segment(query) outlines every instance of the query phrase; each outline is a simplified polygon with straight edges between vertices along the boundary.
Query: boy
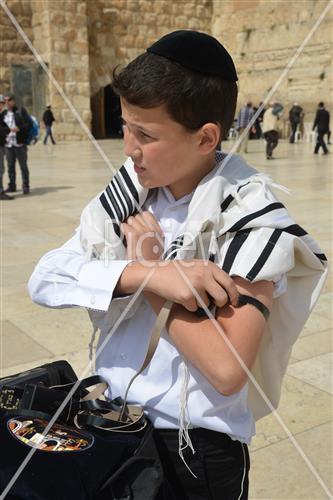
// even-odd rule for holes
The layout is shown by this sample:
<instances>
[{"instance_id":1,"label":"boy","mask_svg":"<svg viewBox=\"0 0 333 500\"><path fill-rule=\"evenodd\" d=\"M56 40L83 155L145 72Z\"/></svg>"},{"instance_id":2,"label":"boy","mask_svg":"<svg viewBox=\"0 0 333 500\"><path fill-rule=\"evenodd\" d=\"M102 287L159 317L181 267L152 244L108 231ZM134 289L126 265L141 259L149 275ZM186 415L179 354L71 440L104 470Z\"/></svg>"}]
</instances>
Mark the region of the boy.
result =
<instances>
[{"instance_id":1,"label":"boy","mask_svg":"<svg viewBox=\"0 0 333 500\"><path fill-rule=\"evenodd\" d=\"M113 88L121 97L125 150L129 158L104 191L85 207L77 233L61 248L45 255L35 269L29 284L33 300L48 307L87 306L93 325L101 331L99 343L107 342L96 362L98 373L110 381L109 397L123 396L129 381L142 364L156 315L166 300L175 302L151 363L129 390L128 400L143 406L153 424L167 482L172 484L174 499L247 499L249 460L247 445L254 434L254 419L269 413L267 405L247 381L248 371L257 365L256 377L274 405L278 402L281 383L290 350L319 294L325 275L325 257L307 234L292 221L282 204L278 202L268 187L268 179L258 174L238 157L215 152L216 146L232 124L237 100L237 75L230 55L218 41L208 35L192 31L178 31L164 36L118 74L114 74ZM159 498L171 499L171 492L161 491ZM239 308L239 297L245 295L248 302ZM195 314L199 306L210 318ZM114 324L119 324L109 340L108 335ZM133 298L138 290L142 292L132 306ZM300 297L300 301L292 303L290 296Z\"/></svg>"}]
</instances>

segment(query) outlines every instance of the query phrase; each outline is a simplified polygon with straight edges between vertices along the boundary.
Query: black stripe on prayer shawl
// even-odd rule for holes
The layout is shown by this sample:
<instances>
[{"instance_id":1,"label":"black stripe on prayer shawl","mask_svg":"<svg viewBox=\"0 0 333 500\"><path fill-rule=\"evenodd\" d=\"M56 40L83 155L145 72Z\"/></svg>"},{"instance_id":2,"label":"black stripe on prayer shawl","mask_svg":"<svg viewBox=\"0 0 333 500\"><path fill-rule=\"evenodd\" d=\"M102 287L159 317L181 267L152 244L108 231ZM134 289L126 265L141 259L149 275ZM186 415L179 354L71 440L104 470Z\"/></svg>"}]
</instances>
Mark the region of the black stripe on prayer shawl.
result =
<instances>
[{"instance_id":1,"label":"black stripe on prayer shawl","mask_svg":"<svg viewBox=\"0 0 333 500\"><path fill-rule=\"evenodd\" d=\"M221 210L221 212L224 212L228 207L234 199L234 198L230 193L221 204L220 206Z\"/></svg>"},{"instance_id":2,"label":"black stripe on prayer shawl","mask_svg":"<svg viewBox=\"0 0 333 500\"><path fill-rule=\"evenodd\" d=\"M278 209L285 208L283 204L278 202L274 202L274 203L268 205L262 209L252 213L244 217L234 224L228 231L229 232L234 232L238 231L249 222L265 214Z\"/></svg>"},{"instance_id":3,"label":"black stripe on prayer shawl","mask_svg":"<svg viewBox=\"0 0 333 500\"><path fill-rule=\"evenodd\" d=\"M209 261L214 263L215 261L216 254L210 253L209 257L208 261L209 259Z\"/></svg>"},{"instance_id":4,"label":"black stripe on prayer shawl","mask_svg":"<svg viewBox=\"0 0 333 500\"><path fill-rule=\"evenodd\" d=\"M243 230L236 233L231 242L226 253L222 267L223 270L228 274L234 262L239 251L244 243L248 237L252 229L246 229L248 230Z\"/></svg>"},{"instance_id":5,"label":"black stripe on prayer shawl","mask_svg":"<svg viewBox=\"0 0 333 500\"><path fill-rule=\"evenodd\" d=\"M220 206L221 210L221 212L224 212L235 198L230 194L229 194L221 204ZM244 187L249 184L250 184L250 181L242 185L237 188L237 193Z\"/></svg>"},{"instance_id":6,"label":"black stripe on prayer shawl","mask_svg":"<svg viewBox=\"0 0 333 500\"><path fill-rule=\"evenodd\" d=\"M314 255L319 259L325 261L327 261L327 258L325 254L319 254L314 252Z\"/></svg>"},{"instance_id":7,"label":"black stripe on prayer shawl","mask_svg":"<svg viewBox=\"0 0 333 500\"><path fill-rule=\"evenodd\" d=\"M133 215L136 211L131 199L128 194L126 189L123 184L122 181L116 174L113 180L118 186L125 200L126 206L126 212L125 219L126 219L131 215Z\"/></svg>"},{"instance_id":8,"label":"black stripe on prayer shawl","mask_svg":"<svg viewBox=\"0 0 333 500\"><path fill-rule=\"evenodd\" d=\"M184 238L184 235L180 235L172 242L164 254L163 257L164 260L168 260L170 257L170 260L172 260L176 257L177 251L178 249L182 247Z\"/></svg>"},{"instance_id":9,"label":"black stripe on prayer shawl","mask_svg":"<svg viewBox=\"0 0 333 500\"><path fill-rule=\"evenodd\" d=\"M247 275L246 278L252 281L258 274L268 259L274 248L276 243L281 235L282 231L281 229L275 229L272 233L268 241L259 257L254 265Z\"/></svg>"},{"instance_id":10,"label":"black stripe on prayer shawl","mask_svg":"<svg viewBox=\"0 0 333 500\"><path fill-rule=\"evenodd\" d=\"M244 187L248 185L249 183L250 185L250 181L246 182L245 184L241 185L237 188L237 193Z\"/></svg>"},{"instance_id":11,"label":"black stripe on prayer shawl","mask_svg":"<svg viewBox=\"0 0 333 500\"><path fill-rule=\"evenodd\" d=\"M137 191L129 175L124 166L122 166L119 171L123 178L126 185L129 189L134 199L136 200L137 204L139 204L139 196Z\"/></svg>"},{"instance_id":12,"label":"black stripe on prayer shawl","mask_svg":"<svg viewBox=\"0 0 333 500\"><path fill-rule=\"evenodd\" d=\"M283 228L283 231L298 237L304 236L308 234L302 227L296 224L294 224Z\"/></svg>"},{"instance_id":13,"label":"black stripe on prayer shawl","mask_svg":"<svg viewBox=\"0 0 333 500\"><path fill-rule=\"evenodd\" d=\"M108 202L104 193L103 192L99 199L102 205L110 217L112 221L115 221L116 219L115 215L113 212L111 207ZM114 230L117 236L120 238L120 228L118 224L114 222L112 222Z\"/></svg>"},{"instance_id":14,"label":"black stripe on prayer shawl","mask_svg":"<svg viewBox=\"0 0 333 500\"><path fill-rule=\"evenodd\" d=\"M128 207L126 207L123 200L121 191L115 181L115 176L110 184L112 187L114 191L117 196L118 200L118 207L120 204L122 208L122 212L121 219L120 219L122 222L126 220L127 216Z\"/></svg>"},{"instance_id":15,"label":"black stripe on prayer shawl","mask_svg":"<svg viewBox=\"0 0 333 500\"><path fill-rule=\"evenodd\" d=\"M118 202L113 194L111 190L110 185L108 185L105 190L108 197L116 214L117 217L115 219L118 221L122 221L122 214L121 210L118 205Z\"/></svg>"},{"instance_id":16,"label":"black stripe on prayer shawl","mask_svg":"<svg viewBox=\"0 0 333 500\"><path fill-rule=\"evenodd\" d=\"M282 229L283 231L298 237L307 236L308 234L302 227L296 224L294 224ZM323 261L327 261L327 256L326 258L325 254L313 252L313 253L318 259Z\"/></svg>"}]
</instances>

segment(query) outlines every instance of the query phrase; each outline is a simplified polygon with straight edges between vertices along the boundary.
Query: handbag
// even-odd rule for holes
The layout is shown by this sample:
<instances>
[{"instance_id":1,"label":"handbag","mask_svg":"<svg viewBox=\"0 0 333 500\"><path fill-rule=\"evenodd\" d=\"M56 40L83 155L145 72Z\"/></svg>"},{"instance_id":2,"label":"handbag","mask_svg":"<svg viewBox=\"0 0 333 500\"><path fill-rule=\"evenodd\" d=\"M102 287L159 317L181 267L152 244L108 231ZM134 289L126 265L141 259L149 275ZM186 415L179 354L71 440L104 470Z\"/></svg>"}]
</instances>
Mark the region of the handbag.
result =
<instances>
[{"instance_id":1,"label":"handbag","mask_svg":"<svg viewBox=\"0 0 333 500\"><path fill-rule=\"evenodd\" d=\"M161 310L154 325L145 359L140 369L129 382L124 399L117 398L110 401L102 397L108 385L103 378L96 375L79 381L68 363L64 361L49 364L0 380L0 449L7 452L0 452L0 491L10 493L11 498L33 500L153 500L157 495L163 480L163 473L153 435L153 427L140 406L127 404L127 394L136 377L147 367L155 351L163 328L167 320L172 304L168 301ZM19 475L14 475L30 452L31 457Z\"/></svg>"}]
</instances>

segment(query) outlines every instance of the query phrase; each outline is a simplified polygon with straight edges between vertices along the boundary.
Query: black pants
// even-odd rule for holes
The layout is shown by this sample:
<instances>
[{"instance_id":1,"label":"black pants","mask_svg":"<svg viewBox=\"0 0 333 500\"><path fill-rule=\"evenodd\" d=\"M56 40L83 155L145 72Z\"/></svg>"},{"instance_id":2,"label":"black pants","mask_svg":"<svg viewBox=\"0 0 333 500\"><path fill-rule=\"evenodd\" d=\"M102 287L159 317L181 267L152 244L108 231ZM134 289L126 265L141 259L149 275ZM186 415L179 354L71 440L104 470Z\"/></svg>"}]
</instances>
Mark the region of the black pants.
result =
<instances>
[{"instance_id":1,"label":"black pants","mask_svg":"<svg viewBox=\"0 0 333 500\"><path fill-rule=\"evenodd\" d=\"M29 188L29 172L27 162L27 145L23 145L19 147L6 147L6 157L8 168L9 183L9 187L16 190L16 160L18 160L20 166L22 177L22 183L24 188Z\"/></svg>"},{"instance_id":2,"label":"black pants","mask_svg":"<svg viewBox=\"0 0 333 500\"><path fill-rule=\"evenodd\" d=\"M324 153L328 153L328 149L324 140L324 133L322 132L318 132L317 136L317 140L314 152L317 154L321 146L323 149Z\"/></svg>"},{"instance_id":3,"label":"black pants","mask_svg":"<svg viewBox=\"0 0 333 500\"><path fill-rule=\"evenodd\" d=\"M188 465L197 478L193 477L181 459L178 453L178 430L155 430L155 436L165 476L165 481L157 500L248 500L248 476L250 465L247 445L232 440L228 435L221 433L200 428L189 430L192 443L196 452L194 456L188 447L184 452L184 457Z\"/></svg>"},{"instance_id":4,"label":"black pants","mask_svg":"<svg viewBox=\"0 0 333 500\"><path fill-rule=\"evenodd\" d=\"M52 127L51 125L47 125L45 126L46 130L46 134L44 138L43 144L47 144L48 137L50 137L52 142L52 144L56 144L52 134Z\"/></svg>"},{"instance_id":5,"label":"black pants","mask_svg":"<svg viewBox=\"0 0 333 500\"><path fill-rule=\"evenodd\" d=\"M294 143L295 141L295 135L297 130L298 124L298 122L291 122L291 128L292 130L291 135L289 141L290 143Z\"/></svg>"},{"instance_id":6,"label":"black pants","mask_svg":"<svg viewBox=\"0 0 333 500\"><path fill-rule=\"evenodd\" d=\"M272 157L272 151L274 150L278 143L278 132L273 130L272 131L266 132L264 133L264 137L266 141L266 156L268 157Z\"/></svg>"}]
</instances>

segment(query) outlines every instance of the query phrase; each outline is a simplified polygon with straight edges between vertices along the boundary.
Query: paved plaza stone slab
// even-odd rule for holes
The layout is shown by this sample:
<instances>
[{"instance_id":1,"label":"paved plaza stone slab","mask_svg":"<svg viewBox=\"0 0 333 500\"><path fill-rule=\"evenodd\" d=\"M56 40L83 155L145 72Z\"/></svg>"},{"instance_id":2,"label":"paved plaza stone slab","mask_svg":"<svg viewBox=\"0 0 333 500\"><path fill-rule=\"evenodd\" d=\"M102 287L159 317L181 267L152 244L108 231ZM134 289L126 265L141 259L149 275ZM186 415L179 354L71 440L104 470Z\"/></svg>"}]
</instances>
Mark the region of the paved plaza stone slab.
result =
<instances>
[{"instance_id":1,"label":"paved plaza stone slab","mask_svg":"<svg viewBox=\"0 0 333 500\"><path fill-rule=\"evenodd\" d=\"M75 232L82 209L110 180L113 173L90 142L59 144L55 146L38 144L28 149L31 174L31 194L25 197L19 190L13 202L0 202L1 242L1 289L2 351L1 374L6 375L61 358L69 360L79 375L87 365L89 357L88 348L92 330L86 311L78 309L46 309L32 303L27 291L27 281L35 265L44 253L61 245ZM332 442L332 398L330 381L332 374L331 358L332 346L331 328L332 320L332 282L330 277L320 298L293 349L289 369L283 385L279 414L331 490L332 463L329 447ZM270 163L265 157L263 141L250 141L246 160L257 169L271 176L275 183L289 187L290 195L273 188L298 222L314 236L330 260L332 255L332 156L312 156L313 145L301 143L291 145L282 141L276 151L276 159ZM305 464L277 420L271 414L257 423L257 435L251 443L252 458L250 500L268 500L325 499L327 496ZM117 169L123 161L122 140L100 141L106 156ZM233 143L227 142L224 149L229 150Z\"/></svg>"},{"instance_id":2,"label":"paved plaza stone slab","mask_svg":"<svg viewBox=\"0 0 333 500\"><path fill-rule=\"evenodd\" d=\"M32 362L34 362L44 357L51 358L53 357L53 353L46 349L9 321L1 321L0 327L1 331L1 371L19 364L24 357Z\"/></svg>"},{"instance_id":3,"label":"paved plaza stone slab","mask_svg":"<svg viewBox=\"0 0 333 500\"><path fill-rule=\"evenodd\" d=\"M297 378L288 375L285 377L280 404L278 410L278 415L288 430L293 434L303 432L316 426L328 422L332 416L332 399L330 394L316 387L312 386ZM252 451L286 439L288 438L288 434L274 414L270 414L256 423L257 434L252 441L251 446Z\"/></svg>"},{"instance_id":4,"label":"paved plaza stone slab","mask_svg":"<svg viewBox=\"0 0 333 500\"><path fill-rule=\"evenodd\" d=\"M251 453L252 459L250 477L250 492L249 499L254 500L324 500L329 497L290 440L285 440ZM295 435L295 439L325 485L332 491L332 471L330 461L326 458L332 455L332 444L327 439L332 430L329 422L305 432ZM325 453L322 447L325 442Z\"/></svg>"},{"instance_id":5,"label":"paved plaza stone slab","mask_svg":"<svg viewBox=\"0 0 333 500\"><path fill-rule=\"evenodd\" d=\"M333 354L331 352L315 356L309 359L304 360L289 366L288 371L289 374L314 386L333 395L333 382L331 374L331 371L333 359Z\"/></svg>"}]
</instances>

